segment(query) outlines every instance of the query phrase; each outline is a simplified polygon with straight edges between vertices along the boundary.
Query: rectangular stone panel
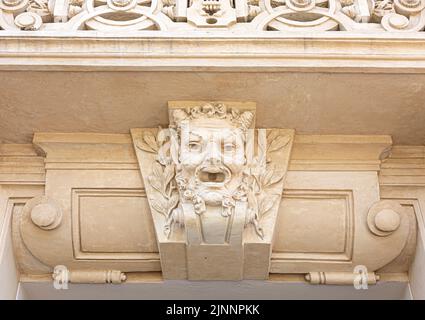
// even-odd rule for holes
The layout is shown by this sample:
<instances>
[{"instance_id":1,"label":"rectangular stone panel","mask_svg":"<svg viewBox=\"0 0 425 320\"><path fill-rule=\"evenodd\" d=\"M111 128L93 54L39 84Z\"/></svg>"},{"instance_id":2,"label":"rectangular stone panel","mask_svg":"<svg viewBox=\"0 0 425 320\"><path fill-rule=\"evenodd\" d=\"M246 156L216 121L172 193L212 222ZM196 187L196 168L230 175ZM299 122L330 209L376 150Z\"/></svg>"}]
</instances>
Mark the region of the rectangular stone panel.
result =
<instances>
[{"instance_id":1,"label":"rectangular stone panel","mask_svg":"<svg viewBox=\"0 0 425 320\"><path fill-rule=\"evenodd\" d=\"M153 224L147 200L144 191L138 190L114 189L74 189L72 195L73 232L74 250L77 258L94 259L100 259L106 253L108 258L114 259L114 254L121 259L127 254L127 258L137 258L137 254L158 252Z\"/></svg>"},{"instance_id":2,"label":"rectangular stone panel","mask_svg":"<svg viewBox=\"0 0 425 320\"><path fill-rule=\"evenodd\" d=\"M352 194L348 191L304 190L286 190L282 199L279 211L279 215L276 228L276 236L273 251L275 253L279 253L280 258L287 259L328 259L335 260L346 259L350 256L352 232L352 216L350 200Z\"/></svg>"}]
</instances>

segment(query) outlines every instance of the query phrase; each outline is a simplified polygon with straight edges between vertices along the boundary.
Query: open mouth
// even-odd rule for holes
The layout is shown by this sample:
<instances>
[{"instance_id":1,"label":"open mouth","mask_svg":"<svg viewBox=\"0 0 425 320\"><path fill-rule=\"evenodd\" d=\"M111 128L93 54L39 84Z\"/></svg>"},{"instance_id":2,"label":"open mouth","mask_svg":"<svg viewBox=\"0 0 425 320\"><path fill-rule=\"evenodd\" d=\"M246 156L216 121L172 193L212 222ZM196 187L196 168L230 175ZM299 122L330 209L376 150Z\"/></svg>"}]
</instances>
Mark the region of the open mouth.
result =
<instances>
[{"instance_id":1,"label":"open mouth","mask_svg":"<svg viewBox=\"0 0 425 320\"><path fill-rule=\"evenodd\" d=\"M199 169L197 172L197 177L199 181L203 183L214 184L222 184L226 183L229 179L230 177L230 173L228 169L223 167L209 166L208 167L204 167Z\"/></svg>"}]
</instances>

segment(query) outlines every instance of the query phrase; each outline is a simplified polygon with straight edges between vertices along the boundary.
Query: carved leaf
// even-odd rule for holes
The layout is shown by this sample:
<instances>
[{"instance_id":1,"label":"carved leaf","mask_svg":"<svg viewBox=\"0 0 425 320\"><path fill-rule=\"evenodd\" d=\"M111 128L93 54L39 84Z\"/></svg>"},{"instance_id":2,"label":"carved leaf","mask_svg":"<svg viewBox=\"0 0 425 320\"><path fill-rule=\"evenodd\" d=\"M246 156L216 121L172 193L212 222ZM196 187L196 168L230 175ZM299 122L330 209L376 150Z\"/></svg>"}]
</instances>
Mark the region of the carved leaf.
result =
<instances>
[{"instance_id":1,"label":"carved leaf","mask_svg":"<svg viewBox=\"0 0 425 320\"><path fill-rule=\"evenodd\" d=\"M160 180L162 180L163 176L163 170L162 166L158 162L154 162L152 169L153 171L153 175Z\"/></svg>"},{"instance_id":2,"label":"carved leaf","mask_svg":"<svg viewBox=\"0 0 425 320\"><path fill-rule=\"evenodd\" d=\"M268 136L267 134L267 139L269 143L269 144L274 140L280 135L280 131L276 129L272 129L271 131L270 129Z\"/></svg>"},{"instance_id":3,"label":"carved leaf","mask_svg":"<svg viewBox=\"0 0 425 320\"><path fill-rule=\"evenodd\" d=\"M172 215L168 215L168 217L166 219L164 226L164 233L168 240L169 236L170 237L172 229L173 219Z\"/></svg>"},{"instance_id":4,"label":"carved leaf","mask_svg":"<svg viewBox=\"0 0 425 320\"><path fill-rule=\"evenodd\" d=\"M156 190L160 192L161 192L161 188L162 184L160 179L154 175L150 175L148 178L148 180L151 186Z\"/></svg>"},{"instance_id":5,"label":"carved leaf","mask_svg":"<svg viewBox=\"0 0 425 320\"><path fill-rule=\"evenodd\" d=\"M177 133L174 131L172 131L171 134L171 140L170 153L172 160L175 164L178 164L179 162L179 150Z\"/></svg>"},{"instance_id":6,"label":"carved leaf","mask_svg":"<svg viewBox=\"0 0 425 320\"><path fill-rule=\"evenodd\" d=\"M270 168L271 169L266 169L262 174L260 180L262 186L267 186L271 184L271 179L272 179L274 174L274 170Z\"/></svg>"},{"instance_id":7,"label":"carved leaf","mask_svg":"<svg viewBox=\"0 0 425 320\"><path fill-rule=\"evenodd\" d=\"M277 183L283 179L285 173L283 171L275 170L274 171L273 176L271 178L268 185L266 186L270 186L273 185Z\"/></svg>"},{"instance_id":8,"label":"carved leaf","mask_svg":"<svg viewBox=\"0 0 425 320\"><path fill-rule=\"evenodd\" d=\"M158 151L158 146L155 137L152 132L148 132L150 131L146 132L145 132L143 136L144 141L150 148L156 152Z\"/></svg>"},{"instance_id":9,"label":"carved leaf","mask_svg":"<svg viewBox=\"0 0 425 320\"><path fill-rule=\"evenodd\" d=\"M276 202L276 201L278 198L278 196L265 196L267 197L263 198L259 206L259 212L260 218L272 208Z\"/></svg>"},{"instance_id":10,"label":"carved leaf","mask_svg":"<svg viewBox=\"0 0 425 320\"><path fill-rule=\"evenodd\" d=\"M169 129L163 129L159 126L156 142L157 140L158 150L158 160L163 166L167 165L171 163L171 159L169 155L170 150L171 142L169 138L169 133L170 133Z\"/></svg>"},{"instance_id":11,"label":"carved leaf","mask_svg":"<svg viewBox=\"0 0 425 320\"><path fill-rule=\"evenodd\" d=\"M174 208L178 205L179 200L179 196L177 192L176 192L172 194L168 202L167 209L168 214L170 214Z\"/></svg>"},{"instance_id":12,"label":"carved leaf","mask_svg":"<svg viewBox=\"0 0 425 320\"><path fill-rule=\"evenodd\" d=\"M142 141L140 140L136 142L136 144L137 148L138 148L144 151L151 153L156 153L155 150L154 150L145 143Z\"/></svg>"},{"instance_id":13,"label":"carved leaf","mask_svg":"<svg viewBox=\"0 0 425 320\"><path fill-rule=\"evenodd\" d=\"M267 150L267 140L266 133L264 129L259 129L258 132L258 140L257 138L258 146L258 164L259 166L263 166L266 164Z\"/></svg>"},{"instance_id":14,"label":"carved leaf","mask_svg":"<svg viewBox=\"0 0 425 320\"><path fill-rule=\"evenodd\" d=\"M268 150L268 152L273 152L279 150L284 147L288 144L290 140L290 136L289 135L285 135L283 136L279 136L275 138L275 139L271 141Z\"/></svg>"},{"instance_id":15,"label":"carved leaf","mask_svg":"<svg viewBox=\"0 0 425 320\"><path fill-rule=\"evenodd\" d=\"M248 207L252 210L252 214L254 217L257 216L258 212L258 204L256 196L251 192L249 192L247 196L248 203Z\"/></svg>"},{"instance_id":16,"label":"carved leaf","mask_svg":"<svg viewBox=\"0 0 425 320\"><path fill-rule=\"evenodd\" d=\"M162 201L157 199L152 199L151 198L150 203L153 209L160 213L164 215L166 215L166 209Z\"/></svg>"},{"instance_id":17,"label":"carved leaf","mask_svg":"<svg viewBox=\"0 0 425 320\"><path fill-rule=\"evenodd\" d=\"M175 174L174 165L169 165L165 167L163 175L164 177L164 188L167 188L168 184L169 185Z\"/></svg>"}]
</instances>

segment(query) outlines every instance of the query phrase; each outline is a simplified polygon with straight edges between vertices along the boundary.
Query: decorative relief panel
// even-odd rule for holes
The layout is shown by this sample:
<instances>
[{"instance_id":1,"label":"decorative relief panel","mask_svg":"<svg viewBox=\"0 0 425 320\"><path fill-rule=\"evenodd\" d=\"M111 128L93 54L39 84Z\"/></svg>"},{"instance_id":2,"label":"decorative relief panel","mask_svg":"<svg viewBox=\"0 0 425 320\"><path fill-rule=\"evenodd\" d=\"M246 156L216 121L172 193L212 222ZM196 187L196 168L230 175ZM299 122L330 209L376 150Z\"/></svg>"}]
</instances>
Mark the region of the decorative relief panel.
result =
<instances>
[{"instance_id":1,"label":"decorative relief panel","mask_svg":"<svg viewBox=\"0 0 425 320\"><path fill-rule=\"evenodd\" d=\"M383 274L407 272L414 253L416 241L416 204L408 200L408 191L399 201L394 183L406 180L408 175L402 173L396 153L387 160L392 140L386 136L333 136L295 135L292 129L255 129L256 104L245 102L175 101L169 103L169 125L166 130L159 128L132 129L130 134L35 134L34 144L43 151L45 174L39 191L11 199L6 211L13 217L13 238L16 258L20 272L28 277L46 275L64 283L119 283L141 279L143 274L160 271L165 279L217 280L266 279L270 274L301 274L311 284L353 284L356 268L361 265L367 269L367 284L375 284ZM16 179L16 188L27 188L16 174L18 163L10 170L9 165L0 167L1 175L8 185ZM40 157L32 153L20 160L24 169L35 161L40 166ZM423 167L423 157L416 156L406 164ZM378 177L382 159L384 168L380 178L387 195L382 197Z\"/></svg>"},{"instance_id":2,"label":"decorative relief panel","mask_svg":"<svg viewBox=\"0 0 425 320\"><path fill-rule=\"evenodd\" d=\"M25 30L29 31L40 30L65 31L88 30L116 31L155 30L189 30L198 28L229 29L250 31L261 30L286 31L321 31L334 30L364 32L382 31L409 32L423 31L425 24L425 0L192 0L188 1L184 0L0 0L0 28L7 30Z\"/></svg>"},{"instance_id":3,"label":"decorative relief panel","mask_svg":"<svg viewBox=\"0 0 425 320\"><path fill-rule=\"evenodd\" d=\"M148 197L153 213L160 249L163 244L167 246L174 241L182 243L187 258L181 261L181 278L196 279L241 279L245 277L262 279L267 277L270 247L273 236L274 225L293 138L293 131L280 129L254 131L255 106L249 103L193 102L174 102L169 105L170 125L169 130L133 129L132 134ZM250 260L248 253L260 255L262 250L264 269L258 269L250 274L245 274L244 264ZM172 256L164 254L161 258L164 276L169 277L163 265L171 265ZM258 246L249 247L250 243Z\"/></svg>"}]
</instances>

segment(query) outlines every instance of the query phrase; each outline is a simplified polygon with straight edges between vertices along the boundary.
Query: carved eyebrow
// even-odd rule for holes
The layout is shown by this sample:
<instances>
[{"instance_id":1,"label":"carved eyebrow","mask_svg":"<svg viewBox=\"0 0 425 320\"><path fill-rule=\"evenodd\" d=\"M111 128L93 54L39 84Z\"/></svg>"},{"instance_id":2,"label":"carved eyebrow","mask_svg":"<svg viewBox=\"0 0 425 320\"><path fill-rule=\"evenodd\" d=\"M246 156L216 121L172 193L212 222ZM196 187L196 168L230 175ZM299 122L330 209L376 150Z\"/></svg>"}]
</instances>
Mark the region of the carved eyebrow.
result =
<instances>
[{"instance_id":1,"label":"carved eyebrow","mask_svg":"<svg viewBox=\"0 0 425 320\"><path fill-rule=\"evenodd\" d=\"M189 141L201 141L202 139L203 138L199 135L195 133L190 133L189 139L191 140Z\"/></svg>"},{"instance_id":2,"label":"carved eyebrow","mask_svg":"<svg viewBox=\"0 0 425 320\"><path fill-rule=\"evenodd\" d=\"M233 139L228 139L223 141L223 145L227 146L228 145L236 146L236 141Z\"/></svg>"}]
</instances>

